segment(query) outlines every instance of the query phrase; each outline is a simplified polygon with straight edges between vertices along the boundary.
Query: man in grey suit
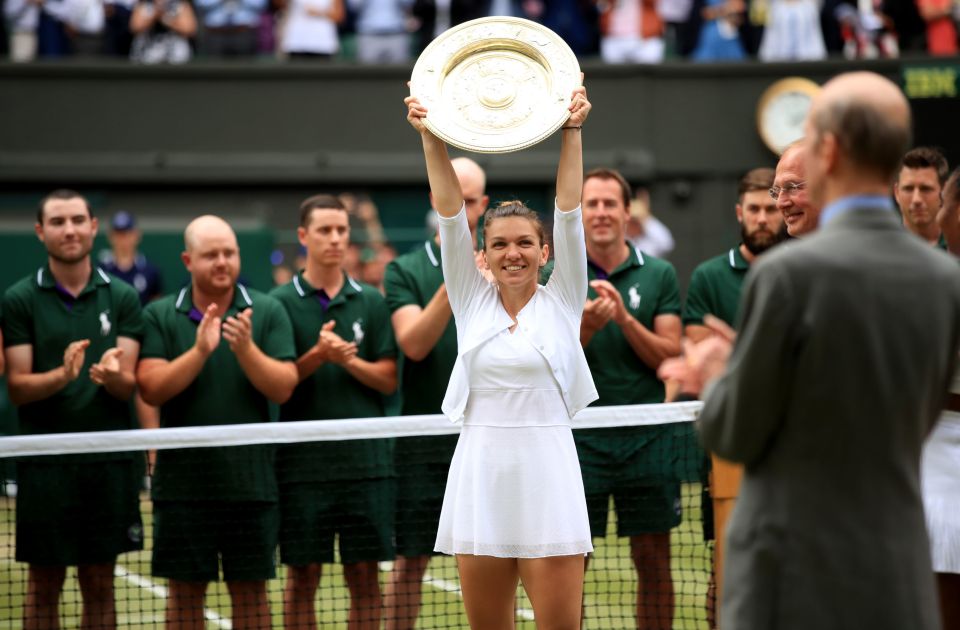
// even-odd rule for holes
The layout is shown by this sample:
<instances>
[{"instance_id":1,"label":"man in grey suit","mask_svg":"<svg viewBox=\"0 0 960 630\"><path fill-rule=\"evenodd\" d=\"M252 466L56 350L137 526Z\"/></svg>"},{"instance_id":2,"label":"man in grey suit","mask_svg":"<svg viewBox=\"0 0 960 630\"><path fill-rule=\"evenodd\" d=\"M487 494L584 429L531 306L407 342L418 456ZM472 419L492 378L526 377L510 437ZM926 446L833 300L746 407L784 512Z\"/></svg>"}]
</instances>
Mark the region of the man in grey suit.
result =
<instances>
[{"instance_id":1,"label":"man in grey suit","mask_svg":"<svg viewBox=\"0 0 960 630\"><path fill-rule=\"evenodd\" d=\"M815 100L806 124L806 178L812 202L823 207L819 231L767 254L754 266L744 288L740 333L730 354L730 338L717 335L687 347L686 359L663 365L661 376L680 377L682 389L696 393L705 383L701 430L704 447L745 465L745 478L730 526L720 627L724 630L817 629L932 630L940 627L918 478L921 447L942 409L960 345L960 277L955 262L901 229L889 196L890 185L910 139L910 108L897 86L876 74L861 72L841 75L827 83Z\"/></svg>"}]
</instances>

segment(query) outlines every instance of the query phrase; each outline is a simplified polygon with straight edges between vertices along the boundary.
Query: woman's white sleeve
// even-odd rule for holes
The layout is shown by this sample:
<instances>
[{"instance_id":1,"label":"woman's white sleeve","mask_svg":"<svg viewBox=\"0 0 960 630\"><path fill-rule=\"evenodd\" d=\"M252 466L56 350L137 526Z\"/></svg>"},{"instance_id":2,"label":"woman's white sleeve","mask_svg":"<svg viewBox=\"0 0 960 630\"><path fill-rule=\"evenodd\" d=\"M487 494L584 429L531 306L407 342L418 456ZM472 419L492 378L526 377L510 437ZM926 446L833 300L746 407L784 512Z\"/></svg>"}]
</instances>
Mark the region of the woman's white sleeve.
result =
<instances>
[{"instance_id":1,"label":"woman's white sleeve","mask_svg":"<svg viewBox=\"0 0 960 630\"><path fill-rule=\"evenodd\" d=\"M564 212L555 207L553 237L555 263L553 272L548 282L548 286L559 294L565 303L578 315L582 314L588 290L587 281L587 262L584 232L580 205L572 211Z\"/></svg>"},{"instance_id":2,"label":"woman's white sleeve","mask_svg":"<svg viewBox=\"0 0 960 630\"><path fill-rule=\"evenodd\" d=\"M453 313L457 316L464 313L473 297L479 293L487 282L476 266L473 243L466 216L465 206L462 206L460 212L453 217L438 216L441 252L441 263L446 289Z\"/></svg>"}]
</instances>

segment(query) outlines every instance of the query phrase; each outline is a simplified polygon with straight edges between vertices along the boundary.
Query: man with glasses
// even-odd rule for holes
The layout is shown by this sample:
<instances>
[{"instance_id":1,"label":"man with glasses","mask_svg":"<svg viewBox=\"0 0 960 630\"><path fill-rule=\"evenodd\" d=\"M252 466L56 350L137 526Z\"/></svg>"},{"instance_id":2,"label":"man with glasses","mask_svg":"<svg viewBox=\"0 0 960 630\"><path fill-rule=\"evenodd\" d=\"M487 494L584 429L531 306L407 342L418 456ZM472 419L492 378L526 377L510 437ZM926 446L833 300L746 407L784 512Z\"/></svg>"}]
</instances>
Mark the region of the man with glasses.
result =
<instances>
[{"instance_id":1,"label":"man with glasses","mask_svg":"<svg viewBox=\"0 0 960 630\"><path fill-rule=\"evenodd\" d=\"M905 228L931 244L946 249L946 242L936 221L936 217L942 202L942 189L949 170L947 160L940 151L931 147L917 147L906 153L903 158L897 180L894 184L893 192L901 214Z\"/></svg>"},{"instance_id":2,"label":"man with glasses","mask_svg":"<svg viewBox=\"0 0 960 630\"><path fill-rule=\"evenodd\" d=\"M811 203L806 188L803 145L798 142L788 147L781 156L776 168L774 182L769 192L783 216L788 234L792 237L802 237L816 230L820 213L820 208Z\"/></svg>"}]
</instances>

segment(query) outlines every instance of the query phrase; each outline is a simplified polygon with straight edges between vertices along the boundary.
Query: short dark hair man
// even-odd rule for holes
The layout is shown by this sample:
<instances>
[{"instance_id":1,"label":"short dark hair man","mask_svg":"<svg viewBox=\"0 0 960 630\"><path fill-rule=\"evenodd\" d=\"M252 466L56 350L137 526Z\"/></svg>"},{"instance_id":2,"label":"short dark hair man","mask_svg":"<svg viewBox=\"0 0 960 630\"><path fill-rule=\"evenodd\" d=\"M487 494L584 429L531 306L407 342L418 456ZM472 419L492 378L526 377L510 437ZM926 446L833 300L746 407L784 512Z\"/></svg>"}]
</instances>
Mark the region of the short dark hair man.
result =
<instances>
[{"instance_id":1,"label":"short dark hair man","mask_svg":"<svg viewBox=\"0 0 960 630\"><path fill-rule=\"evenodd\" d=\"M56 190L41 201L34 231L47 250L47 264L6 290L3 307L10 401L18 406L21 433L46 433L134 429L128 402L135 388L134 372L143 332L139 300L133 289L92 264L90 254L98 225L85 198L72 190ZM16 560L30 564L24 611L24 629L59 626L58 602L68 566L77 566L83 600L82 627L113 628L116 624L113 584L117 554L142 548L139 489L143 473L142 456L132 453L108 453L24 459L18 462Z\"/></svg>"},{"instance_id":2,"label":"short dark hair man","mask_svg":"<svg viewBox=\"0 0 960 630\"><path fill-rule=\"evenodd\" d=\"M730 528L721 627L738 629L805 628L939 629L940 625L918 475L922 444L940 415L960 348L960 281L956 261L903 231L888 192L910 139L910 108L899 87L877 74L856 71L831 79L814 99L807 121L805 142L807 182L812 202L823 206L820 229L808 239L762 257L744 289L742 327L728 361L729 343L716 336L690 347L685 360L663 365L663 376L679 376L689 391L706 390L700 421L703 444L723 457L745 464L744 483Z\"/></svg>"},{"instance_id":3,"label":"short dark hair man","mask_svg":"<svg viewBox=\"0 0 960 630\"><path fill-rule=\"evenodd\" d=\"M277 464L281 512L280 561L289 567L284 602L285 628L316 628L315 600L323 563L334 562L334 539L338 536L340 557L351 600L349 623L351 628L379 630L382 612L377 562L393 559L393 455L389 438L308 443L280 447ZM272 295L283 305L292 322L299 385L280 410L280 421L380 417L386 415L383 396L395 392L397 384L396 351L387 304L377 288L350 278L342 268L351 233L347 209L332 195L316 195L301 203L298 239L307 251L306 265L290 283L273 289Z\"/></svg>"},{"instance_id":4,"label":"short dark hair man","mask_svg":"<svg viewBox=\"0 0 960 630\"><path fill-rule=\"evenodd\" d=\"M144 311L145 336L137 378L143 400L160 408L160 426L173 427L270 422L269 402L284 403L290 396L297 381L291 323L279 302L238 282L241 255L233 229L220 217L206 215L193 220L184 231L185 250L181 256L192 282L174 294L150 303ZM155 521L152 574L170 579L166 615L168 628L203 628L204 600L208 582L219 580L221 563L230 598L234 627L269 628L271 621L265 581L275 576L274 558L278 527L278 496L272 445L159 450L152 487Z\"/></svg>"},{"instance_id":5,"label":"short dark hair man","mask_svg":"<svg viewBox=\"0 0 960 630\"><path fill-rule=\"evenodd\" d=\"M585 175L582 200L590 289L581 324L581 341L600 396L596 406L664 402L664 386L655 374L662 360L680 354L681 309L676 272L670 263L638 251L627 243L625 233L631 195L629 186L619 173L610 169L594 169ZM613 494L617 510L619 536L630 536L631 556L638 575L637 616L639 627L662 629L673 627L674 593L670 564L670 529L680 523L679 484L672 471L673 454L671 449L674 426L578 430L574 434L584 480L592 537L605 536L609 498Z\"/></svg>"},{"instance_id":6,"label":"short dark hair man","mask_svg":"<svg viewBox=\"0 0 960 630\"><path fill-rule=\"evenodd\" d=\"M445 389L436 385L448 382L457 356L456 331L443 279L438 234L387 265L385 278L386 300L392 312L391 318L398 345L404 354L402 386L402 415L439 414ZM422 581L434 548L449 466L457 443L457 436L444 436L399 438L396 442L395 453L397 478L396 535L397 555L385 593L386 630L413 630L420 610ZM490 200L485 193L485 172L470 158L458 157L451 161L458 178L465 204L469 226L475 242L478 223Z\"/></svg>"},{"instance_id":7,"label":"short dark hair man","mask_svg":"<svg viewBox=\"0 0 960 630\"><path fill-rule=\"evenodd\" d=\"M947 160L940 151L932 147L918 147L909 151L904 155L893 190L902 218L904 227L932 245L938 245L945 248L946 244L941 235L941 231L936 221L936 217L942 202L942 189L949 171Z\"/></svg>"}]
</instances>

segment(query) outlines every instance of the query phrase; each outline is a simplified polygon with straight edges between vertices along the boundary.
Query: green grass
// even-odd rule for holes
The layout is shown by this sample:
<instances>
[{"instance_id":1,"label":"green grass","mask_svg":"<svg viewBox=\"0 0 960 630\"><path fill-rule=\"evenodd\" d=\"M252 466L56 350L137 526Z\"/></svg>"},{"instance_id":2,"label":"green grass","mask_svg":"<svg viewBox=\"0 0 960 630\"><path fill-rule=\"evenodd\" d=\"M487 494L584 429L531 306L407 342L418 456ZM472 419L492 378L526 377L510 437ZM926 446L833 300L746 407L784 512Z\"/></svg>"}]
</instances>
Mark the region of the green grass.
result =
<instances>
[{"instance_id":1,"label":"green grass","mask_svg":"<svg viewBox=\"0 0 960 630\"><path fill-rule=\"evenodd\" d=\"M630 558L628 540L615 537L612 517L607 537L595 542L595 551L585 583L586 622L584 627L590 629L634 628L636 577ZM685 484L683 497L684 521L672 533L672 566L676 596L675 629L706 629L704 606L711 552L702 541L698 484ZM127 574L117 577L115 582L118 618L121 627L136 630L159 629L163 627L164 599L158 591L165 589L165 579L150 577L149 547L152 540L152 514L150 501L144 500L142 508L146 533L147 550L122 555L117 566ZM14 561L14 501L0 497L0 628L20 630L27 566ZM423 610L418 629L464 628L468 626L459 595L429 583L424 585ZM317 607L323 628L342 628L346 626L348 595L338 565L326 565L319 590ZM70 571L61 601L62 628L77 628L79 624L80 600L75 573ZM210 586L207 597L208 619L215 616L225 621L230 619L229 597L222 582ZM458 583L454 558L438 557L431 562L429 573L437 582ZM283 582L281 569L269 585L274 628L282 629L281 604ZM517 629L526 630L536 627L522 611L518 616ZM531 610L530 603L519 589L518 609ZM223 628L229 624L208 621L208 630ZM385 580L388 574L381 571L381 579Z\"/></svg>"}]
</instances>

